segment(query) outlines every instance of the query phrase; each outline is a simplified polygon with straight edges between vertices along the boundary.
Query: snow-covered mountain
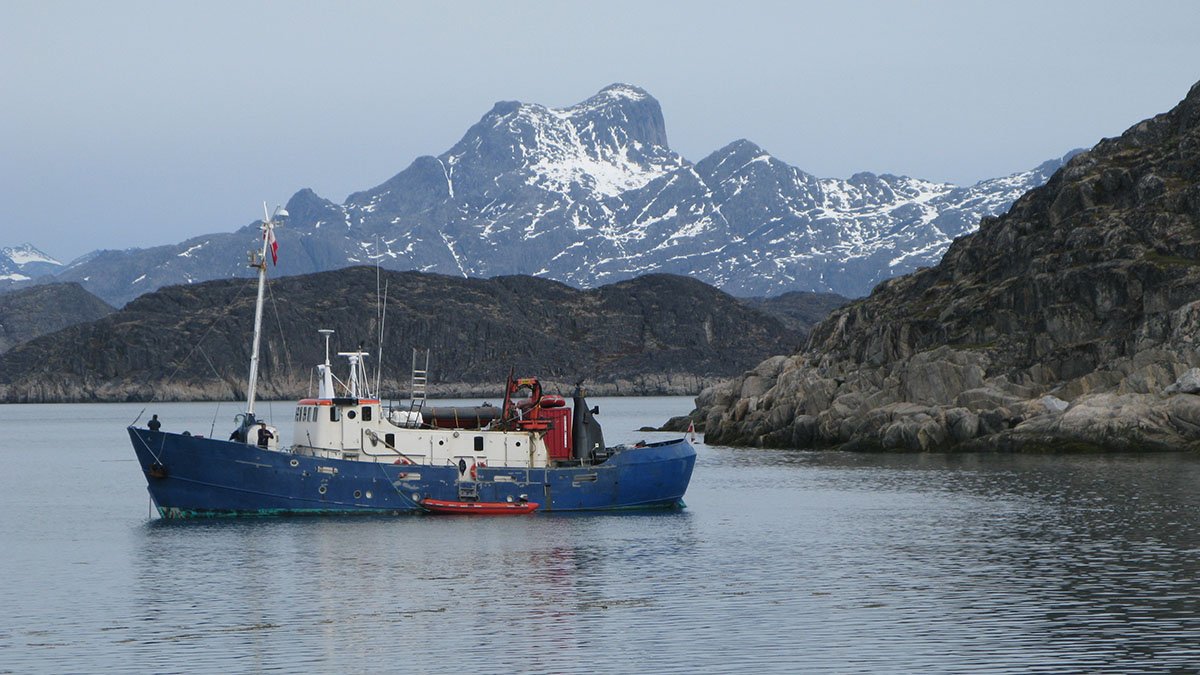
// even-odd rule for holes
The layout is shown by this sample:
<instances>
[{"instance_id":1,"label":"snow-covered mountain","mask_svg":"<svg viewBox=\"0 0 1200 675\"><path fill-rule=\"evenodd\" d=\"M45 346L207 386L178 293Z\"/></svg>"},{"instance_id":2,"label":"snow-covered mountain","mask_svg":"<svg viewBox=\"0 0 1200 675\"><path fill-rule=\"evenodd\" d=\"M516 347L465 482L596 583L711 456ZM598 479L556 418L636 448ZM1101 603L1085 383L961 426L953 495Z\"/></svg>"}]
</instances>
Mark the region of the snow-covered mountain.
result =
<instances>
[{"instance_id":1,"label":"snow-covered mountain","mask_svg":"<svg viewBox=\"0 0 1200 675\"><path fill-rule=\"evenodd\" d=\"M62 263L37 249L31 244L26 243L11 247L0 247L0 280L11 281L26 281L37 277L55 274L63 269Z\"/></svg>"},{"instance_id":2,"label":"snow-covered mountain","mask_svg":"<svg viewBox=\"0 0 1200 675\"><path fill-rule=\"evenodd\" d=\"M280 233L280 274L299 274L363 263L465 276L532 274L586 288L655 271L690 275L737 295L772 295L794 290L825 291L851 296L865 295L878 281L936 263L954 238L975 229L983 216L1001 213L1022 193L1043 183L1063 162L1055 159L1029 171L964 187L905 177L859 173L845 180L817 178L779 160L749 141L739 140L694 163L670 150L661 108L655 99L637 87L616 83L576 106L558 109L516 102L498 102L456 145L437 157L420 157L398 175L339 204L302 189L286 204L291 217ZM244 274L244 252L254 244L256 230L250 225L235 233L204 235L174 246L95 253L73 264L59 277L79 281L109 302L122 303L158 286Z\"/></svg>"}]
</instances>

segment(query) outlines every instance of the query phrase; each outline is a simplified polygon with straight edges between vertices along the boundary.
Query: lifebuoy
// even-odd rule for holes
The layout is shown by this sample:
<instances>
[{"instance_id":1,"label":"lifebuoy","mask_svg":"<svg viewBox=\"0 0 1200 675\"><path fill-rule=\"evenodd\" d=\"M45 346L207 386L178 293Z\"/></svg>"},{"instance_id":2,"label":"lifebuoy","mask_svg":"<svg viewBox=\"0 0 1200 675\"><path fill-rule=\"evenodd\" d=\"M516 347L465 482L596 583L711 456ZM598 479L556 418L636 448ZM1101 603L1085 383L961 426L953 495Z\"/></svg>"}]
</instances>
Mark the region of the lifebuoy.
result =
<instances>
[{"instance_id":1,"label":"lifebuoy","mask_svg":"<svg viewBox=\"0 0 1200 675\"><path fill-rule=\"evenodd\" d=\"M543 408L552 408L563 407L566 405L565 400L562 396L550 394L548 395L543 395L538 405Z\"/></svg>"},{"instance_id":2,"label":"lifebuoy","mask_svg":"<svg viewBox=\"0 0 1200 675\"><path fill-rule=\"evenodd\" d=\"M394 461L394 464L399 465L411 465L413 462L406 457L402 457Z\"/></svg>"},{"instance_id":3,"label":"lifebuoy","mask_svg":"<svg viewBox=\"0 0 1200 675\"><path fill-rule=\"evenodd\" d=\"M470 476L473 481L477 479L477 464L473 463L470 468Z\"/></svg>"}]
</instances>

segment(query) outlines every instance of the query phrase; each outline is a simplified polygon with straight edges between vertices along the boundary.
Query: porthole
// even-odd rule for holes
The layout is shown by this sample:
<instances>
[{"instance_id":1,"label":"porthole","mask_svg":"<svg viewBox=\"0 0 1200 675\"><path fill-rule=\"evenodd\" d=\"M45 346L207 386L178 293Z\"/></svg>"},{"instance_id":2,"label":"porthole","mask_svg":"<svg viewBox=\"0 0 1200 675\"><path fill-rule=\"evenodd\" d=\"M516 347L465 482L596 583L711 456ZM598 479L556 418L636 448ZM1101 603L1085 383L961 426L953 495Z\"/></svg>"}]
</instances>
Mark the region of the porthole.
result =
<instances>
[{"instance_id":1,"label":"porthole","mask_svg":"<svg viewBox=\"0 0 1200 675\"><path fill-rule=\"evenodd\" d=\"M325 495L327 491L327 487L325 485L321 485L318 489L319 494Z\"/></svg>"},{"instance_id":2,"label":"porthole","mask_svg":"<svg viewBox=\"0 0 1200 675\"><path fill-rule=\"evenodd\" d=\"M298 467L299 463L297 459L291 459L289 463L291 467L296 468L294 467Z\"/></svg>"},{"instance_id":3,"label":"porthole","mask_svg":"<svg viewBox=\"0 0 1200 675\"><path fill-rule=\"evenodd\" d=\"M444 445L445 443L444 439L439 439L438 444L440 445Z\"/></svg>"},{"instance_id":4,"label":"porthole","mask_svg":"<svg viewBox=\"0 0 1200 675\"><path fill-rule=\"evenodd\" d=\"M351 420L355 419L357 415L356 411L352 410L348 410L346 414L347 418L351 419Z\"/></svg>"},{"instance_id":5,"label":"porthole","mask_svg":"<svg viewBox=\"0 0 1200 675\"><path fill-rule=\"evenodd\" d=\"M367 491L365 494L365 495L367 499L371 499L373 498L373 494L371 491Z\"/></svg>"},{"instance_id":6,"label":"porthole","mask_svg":"<svg viewBox=\"0 0 1200 675\"><path fill-rule=\"evenodd\" d=\"M516 441L515 443L516 447L520 447L521 446L521 442L520 441Z\"/></svg>"},{"instance_id":7,"label":"porthole","mask_svg":"<svg viewBox=\"0 0 1200 675\"><path fill-rule=\"evenodd\" d=\"M354 498L357 499L361 498L362 494L360 490L355 490L354 494Z\"/></svg>"}]
</instances>

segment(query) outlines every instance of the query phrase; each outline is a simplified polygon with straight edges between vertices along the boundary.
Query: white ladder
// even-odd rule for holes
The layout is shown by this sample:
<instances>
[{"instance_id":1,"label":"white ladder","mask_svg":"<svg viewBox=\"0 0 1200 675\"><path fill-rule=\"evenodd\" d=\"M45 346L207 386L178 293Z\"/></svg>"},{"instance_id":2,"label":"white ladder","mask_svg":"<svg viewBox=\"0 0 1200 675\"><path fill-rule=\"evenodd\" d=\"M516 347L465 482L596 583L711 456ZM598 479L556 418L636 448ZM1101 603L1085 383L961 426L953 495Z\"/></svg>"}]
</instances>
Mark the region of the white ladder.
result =
<instances>
[{"instance_id":1,"label":"white ladder","mask_svg":"<svg viewBox=\"0 0 1200 675\"><path fill-rule=\"evenodd\" d=\"M427 390L430 354L430 349L419 350L418 348L413 348L412 353L411 386L411 395L410 412L419 412L423 407L427 397ZM420 358L423 351L423 362Z\"/></svg>"}]
</instances>

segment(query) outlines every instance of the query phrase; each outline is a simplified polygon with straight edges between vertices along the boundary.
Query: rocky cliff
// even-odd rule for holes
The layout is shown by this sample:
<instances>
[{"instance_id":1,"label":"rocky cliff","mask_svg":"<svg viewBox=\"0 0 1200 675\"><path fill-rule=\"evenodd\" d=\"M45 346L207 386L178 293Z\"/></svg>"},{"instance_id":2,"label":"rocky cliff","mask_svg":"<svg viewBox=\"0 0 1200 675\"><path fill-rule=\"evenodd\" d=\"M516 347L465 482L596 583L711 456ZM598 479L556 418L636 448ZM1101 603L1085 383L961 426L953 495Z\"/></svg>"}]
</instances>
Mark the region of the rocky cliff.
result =
<instances>
[{"instance_id":1,"label":"rocky cliff","mask_svg":"<svg viewBox=\"0 0 1200 675\"><path fill-rule=\"evenodd\" d=\"M408 394L411 348L431 348L431 395L496 394L510 370L541 377L550 390L568 394L571 383L584 378L593 394L694 394L706 385L737 374L774 351L798 348L801 338L780 321L696 280L668 275L652 275L583 292L552 280L513 276L485 280L360 268L273 280L265 315L260 391L263 397L294 398L308 393L313 385L313 366L323 360L324 346L316 328L336 329L333 349L366 348L374 369L381 321L385 332L383 394L395 397ZM239 279L170 287L140 297L115 314L24 343L0 357L0 402L61 401L236 399L244 396L253 321L254 281ZM386 313L377 301L377 289L387 293Z\"/></svg>"},{"instance_id":2,"label":"rocky cliff","mask_svg":"<svg viewBox=\"0 0 1200 675\"><path fill-rule=\"evenodd\" d=\"M0 295L0 353L7 351L15 345L74 324L95 320L114 312L113 308L85 290L78 283L41 285Z\"/></svg>"},{"instance_id":3,"label":"rocky cliff","mask_svg":"<svg viewBox=\"0 0 1200 675\"><path fill-rule=\"evenodd\" d=\"M977 233L956 239L939 265L883 283L869 297L836 311L815 328L805 349L793 355L772 357L737 379L703 391L693 417L704 421L709 442L765 446L916 450L959 448L1068 449L1200 448L1200 399L1189 379L1173 384L1200 360L1200 83L1177 107L1075 157L1043 186L1026 194L1002 217L985 219Z\"/></svg>"}]
</instances>

